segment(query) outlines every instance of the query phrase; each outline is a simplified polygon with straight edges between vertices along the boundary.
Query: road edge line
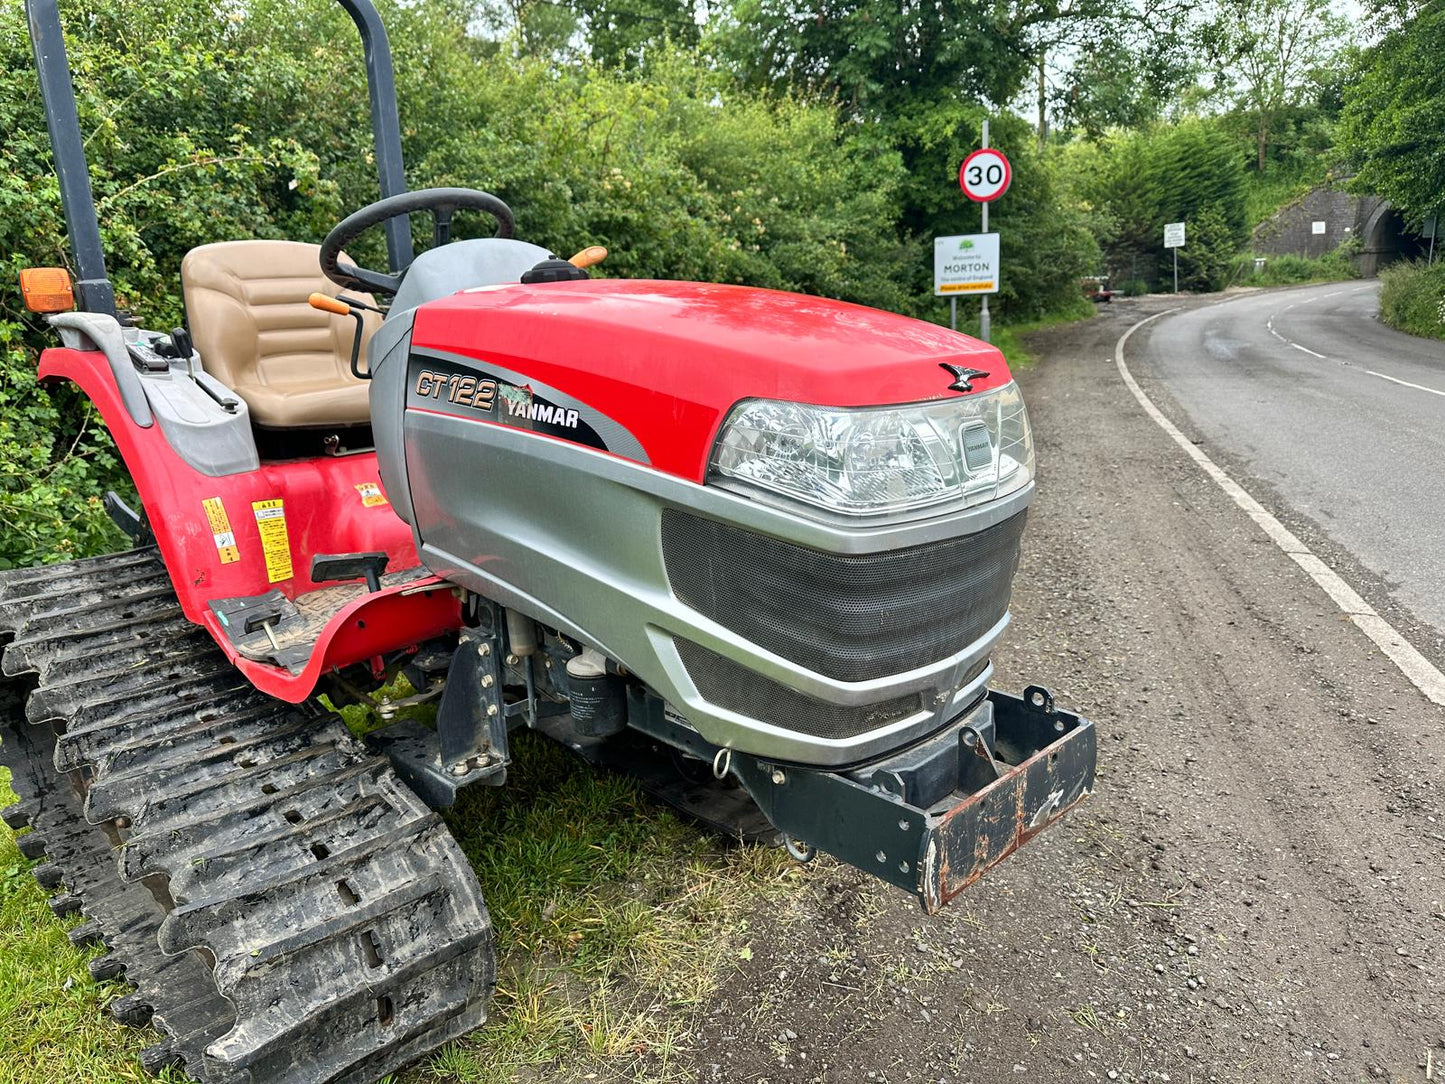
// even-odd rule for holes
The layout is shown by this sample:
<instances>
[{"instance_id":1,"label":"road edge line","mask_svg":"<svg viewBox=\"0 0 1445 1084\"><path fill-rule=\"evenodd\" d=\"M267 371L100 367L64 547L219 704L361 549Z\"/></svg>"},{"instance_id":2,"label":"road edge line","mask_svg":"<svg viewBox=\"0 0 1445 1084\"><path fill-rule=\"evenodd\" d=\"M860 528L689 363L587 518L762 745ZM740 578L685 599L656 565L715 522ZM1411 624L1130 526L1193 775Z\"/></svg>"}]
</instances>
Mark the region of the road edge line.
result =
<instances>
[{"instance_id":1,"label":"road edge line","mask_svg":"<svg viewBox=\"0 0 1445 1084\"><path fill-rule=\"evenodd\" d=\"M1135 322L1115 343L1114 360L1122 381L1148 416L1255 522L1283 553L1290 557L1328 596L1426 698L1437 705L1445 706L1445 676L1346 582L1174 425L1140 387L1124 361L1124 346L1132 335L1144 325L1182 310L1176 307Z\"/></svg>"}]
</instances>

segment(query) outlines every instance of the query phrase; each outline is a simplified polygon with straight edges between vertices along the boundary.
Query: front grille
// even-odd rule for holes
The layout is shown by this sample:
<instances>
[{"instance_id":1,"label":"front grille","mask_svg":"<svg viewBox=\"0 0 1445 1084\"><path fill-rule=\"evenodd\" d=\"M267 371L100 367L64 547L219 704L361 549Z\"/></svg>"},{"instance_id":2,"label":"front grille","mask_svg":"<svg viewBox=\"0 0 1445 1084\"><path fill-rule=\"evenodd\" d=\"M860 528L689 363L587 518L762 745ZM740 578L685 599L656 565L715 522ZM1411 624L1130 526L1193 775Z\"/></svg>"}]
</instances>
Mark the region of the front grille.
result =
<instances>
[{"instance_id":1,"label":"front grille","mask_svg":"<svg viewBox=\"0 0 1445 1084\"><path fill-rule=\"evenodd\" d=\"M790 730L822 739L847 739L883 727L921 711L923 705L917 692L862 706L840 706L821 701L777 683L729 659L690 641L674 637L674 643L690 676L703 698L716 706Z\"/></svg>"},{"instance_id":2,"label":"front grille","mask_svg":"<svg viewBox=\"0 0 1445 1084\"><path fill-rule=\"evenodd\" d=\"M975 534L897 550L868 554L834 554L782 541L736 526L667 508L662 519L663 552L669 582L678 599L740 636L807 669L840 680L861 681L912 670L960 652L987 632L1006 613L1026 515L1025 511Z\"/></svg>"}]
</instances>

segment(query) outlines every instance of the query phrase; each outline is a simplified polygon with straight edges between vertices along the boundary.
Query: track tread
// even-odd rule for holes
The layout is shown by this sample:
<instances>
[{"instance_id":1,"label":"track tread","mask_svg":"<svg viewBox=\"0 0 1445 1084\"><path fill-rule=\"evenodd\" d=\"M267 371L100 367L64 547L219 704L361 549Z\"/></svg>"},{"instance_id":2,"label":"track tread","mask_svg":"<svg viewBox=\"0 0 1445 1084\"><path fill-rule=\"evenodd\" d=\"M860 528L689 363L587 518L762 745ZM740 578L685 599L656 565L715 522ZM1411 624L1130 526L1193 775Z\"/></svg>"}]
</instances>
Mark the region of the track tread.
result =
<instances>
[{"instance_id":1,"label":"track tread","mask_svg":"<svg viewBox=\"0 0 1445 1084\"><path fill-rule=\"evenodd\" d=\"M238 676L221 651L182 616L152 548L0 575L0 672L15 680L0 686L0 762L10 767L19 802L0 815L29 855L57 914L84 913L71 939L108 950L89 964L97 981L120 979L133 990L109 1005L116 1019L163 1033L140 1057L147 1072L175 1065L208 1084L361 1084L371 1081L481 1024L496 974L490 919L466 859L440 820L334 719L265 698Z\"/></svg>"}]
</instances>

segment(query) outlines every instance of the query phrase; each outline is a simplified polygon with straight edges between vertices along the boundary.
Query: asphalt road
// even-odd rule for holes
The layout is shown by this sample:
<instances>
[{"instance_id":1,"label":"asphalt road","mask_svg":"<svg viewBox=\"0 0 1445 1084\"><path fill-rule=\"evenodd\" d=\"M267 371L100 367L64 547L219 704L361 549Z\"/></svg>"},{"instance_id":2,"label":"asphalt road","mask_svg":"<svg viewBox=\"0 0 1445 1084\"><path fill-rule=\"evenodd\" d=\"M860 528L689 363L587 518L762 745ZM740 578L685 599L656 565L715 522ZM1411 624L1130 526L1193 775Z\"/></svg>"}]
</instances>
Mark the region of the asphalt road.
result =
<instances>
[{"instance_id":1,"label":"asphalt road","mask_svg":"<svg viewBox=\"0 0 1445 1084\"><path fill-rule=\"evenodd\" d=\"M1445 636L1445 349L1445 345L1397 332L1378 321L1378 282L1316 286L1252 294L1161 318L1130 341L1130 365L1140 367L1168 391L1207 446L1224 451L1243 472L1240 482L1264 481L1288 510L1315 523L1335 544L1380 579L1395 602Z\"/></svg>"}]
</instances>

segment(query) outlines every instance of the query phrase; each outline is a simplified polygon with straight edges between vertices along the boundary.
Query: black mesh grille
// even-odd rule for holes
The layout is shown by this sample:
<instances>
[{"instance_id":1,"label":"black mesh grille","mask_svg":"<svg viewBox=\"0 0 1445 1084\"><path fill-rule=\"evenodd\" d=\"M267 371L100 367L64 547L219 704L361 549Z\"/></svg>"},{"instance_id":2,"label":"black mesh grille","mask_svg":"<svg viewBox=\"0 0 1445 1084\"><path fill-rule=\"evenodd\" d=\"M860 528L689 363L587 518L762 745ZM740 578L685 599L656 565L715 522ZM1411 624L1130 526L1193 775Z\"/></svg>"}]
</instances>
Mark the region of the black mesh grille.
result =
<instances>
[{"instance_id":1,"label":"black mesh grille","mask_svg":"<svg viewBox=\"0 0 1445 1084\"><path fill-rule=\"evenodd\" d=\"M800 733L824 739L845 739L875 730L919 712L922 706L918 693L910 694L863 706L839 706L815 699L772 681L741 665L695 643L675 637L674 642L693 682L704 699L717 706Z\"/></svg>"},{"instance_id":2,"label":"black mesh grille","mask_svg":"<svg viewBox=\"0 0 1445 1084\"><path fill-rule=\"evenodd\" d=\"M866 680L911 670L959 652L985 633L1006 613L1026 511L973 535L892 551L858 555L833 554L789 543L721 522L667 508L662 519L663 551L670 585L679 599L737 634L807 669L841 680Z\"/></svg>"}]
</instances>

